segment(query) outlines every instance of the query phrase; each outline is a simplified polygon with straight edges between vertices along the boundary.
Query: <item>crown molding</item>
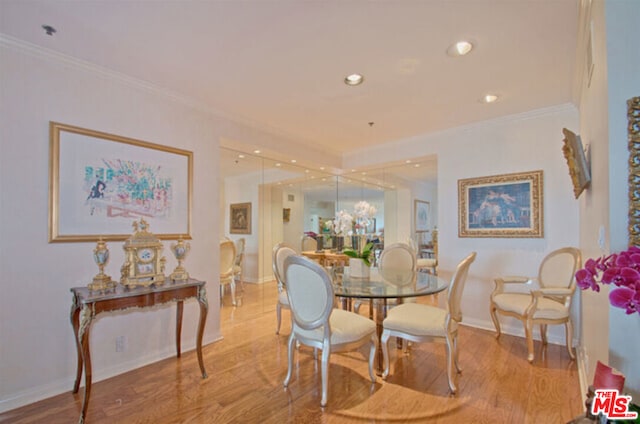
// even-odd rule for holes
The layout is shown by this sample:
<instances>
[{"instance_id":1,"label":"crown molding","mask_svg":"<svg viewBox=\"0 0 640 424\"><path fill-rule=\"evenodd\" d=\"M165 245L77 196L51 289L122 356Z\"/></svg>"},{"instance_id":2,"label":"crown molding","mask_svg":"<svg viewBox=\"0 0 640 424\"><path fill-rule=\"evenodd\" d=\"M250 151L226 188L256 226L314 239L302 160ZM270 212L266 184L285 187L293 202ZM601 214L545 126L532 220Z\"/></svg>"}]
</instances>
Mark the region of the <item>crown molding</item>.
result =
<instances>
[{"instance_id":1,"label":"crown molding","mask_svg":"<svg viewBox=\"0 0 640 424\"><path fill-rule=\"evenodd\" d=\"M408 146L417 143L423 144L433 141L433 142L447 138L452 138L463 133L470 132L476 132L479 130L521 121L543 117L565 112L573 112L577 111L576 106L572 103L565 103L557 105L551 106L520 113L507 115L495 118L454 127L435 132L412 136L407 138L395 140L384 144L365 148L343 155L343 167L347 168L352 166L366 166L366 164L353 165L352 158L362 158L368 156L364 153L370 153L374 151L382 151L391 150L394 152L404 152L411 153L414 149L401 149L400 146ZM413 156L402 157L398 157L394 160L413 159Z\"/></svg>"},{"instance_id":2,"label":"crown molding","mask_svg":"<svg viewBox=\"0 0 640 424\"><path fill-rule=\"evenodd\" d=\"M88 61L27 42L0 32L0 47L20 52L35 57L53 62L60 63L75 69L81 70L124 85L162 97L218 119L225 120L242 127L252 129L268 137L274 137L288 143L312 146L316 144L313 140L304 140L279 128L263 124L241 116L232 115L213 108L205 103L177 93L171 90Z\"/></svg>"}]
</instances>

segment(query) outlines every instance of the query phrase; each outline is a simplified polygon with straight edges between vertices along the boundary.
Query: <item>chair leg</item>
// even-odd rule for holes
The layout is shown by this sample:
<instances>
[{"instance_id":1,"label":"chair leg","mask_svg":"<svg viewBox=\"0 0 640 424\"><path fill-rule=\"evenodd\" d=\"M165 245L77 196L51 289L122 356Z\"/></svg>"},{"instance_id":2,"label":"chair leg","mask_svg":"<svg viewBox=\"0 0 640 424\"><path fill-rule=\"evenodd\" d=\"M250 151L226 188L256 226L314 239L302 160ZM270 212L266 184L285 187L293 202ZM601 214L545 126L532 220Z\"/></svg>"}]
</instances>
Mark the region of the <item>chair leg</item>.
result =
<instances>
[{"instance_id":1,"label":"chair leg","mask_svg":"<svg viewBox=\"0 0 640 424\"><path fill-rule=\"evenodd\" d=\"M458 341L457 334L456 334L453 339L454 353L454 362L457 372L461 374L462 370L459 365L459 358Z\"/></svg>"},{"instance_id":2,"label":"chair leg","mask_svg":"<svg viewBox=\"0 0 640 424\"><path fill-rule=\"evenodd\" d=\"M499 338L501 334L501 330L499 321L498 319L495 305L493 303L491 304L490 313L491 317L495 328L496 328L496 338Z\"/></svg>"},{"instance_id":3,"label":"chair leg","mask_svg":"<svg viewBox=\"0 0 640 424\"><path fill-rule=\"evenodd\" d=\"M572 344L572 334L573 332L572 323L570 319L565 323L566 337L566 344L569 355L571 359L575 359L575 355L573 351Z\"/></svg>"},{"instance_id":4,"label":"chair leg","mask_svg":"<svg viewBox=\"0 0 640 424\"><path fill-rule=\"evenodd\" d=\"M329 365L330 349L330 343L324 343L323 345L322 354L321 369L322 391L321 406L323 407L327 405L328 389L329 370L328 363Z\"/></svg>"},{"instance_id":5,"label":"chair leg","mask_svg":"<svg viewBox=\"0 0 640 424\"><path fill-rule=\"evenodd\" d=\"M236 288L235 279L232 279L230 284L232 299L232 305L235 306L237 305L235 293L236 293Z\"/></svg>"},{"instance_id":6,"label":"chair leg","mask_svg":"<svg viewBox=\"0 0 640 424\"><path fill-rule=\"evenodd\" d=\"M390 363L388 343L390 337L390 333L383 331L380 342L382 346L383 357L384 369L382 376L383 380L386 380L387 376L388 376L390 367Z\"/></svg>"},{"instance_id":7,"label":"chair leg","mask_svg":"<svg viewBox=\"0 0 640 424\"><path fill-rule=\"evenodd\" d=\"M534 358L534 344L532 334L533 330L533 326L532 321L528 320L525 323L525 333L527 344L528 355L527 360L531 363L533 362Z\"/></svg>"},{"instance_id":8,"label":"chair leg","mask_svg":"<svg viewBox=\"0 0 640 424\"><path fill-rule=\"evenodd\" d=\"M293 330L289 337L288 342L288 369L287 374L284 381L284 387L286 388L290 382L292 374L293 365L294 345L295 339Z\"/></svg>"},{"instance_id":9,"label":"chair leg","mask_svg":"<svg viewBox=\"0 0 640 424\"><path fill-rule=\"evenodd\" d=\"M369 373L372 383L376 383L376 376L374 370L374 366L376 353L378 346L378 341L377 337L374 333L371 338L371 345L369 357Z\"/></svg>"},{"instance_id":10,"label":"chair leg","mask_svg":"<svg viewBox=\"0 0 640 424\"><path fill-rule=\"evenodd\" d=\"M543 345L547 345L547 325L545 324L541 324L540 327L541 340L543 344Z\"/></svg>"},{"instance_id":11,"label":"chair leg","mask_svg":"<svg viewBox=\"0 0 640 424\"><path fill-rule=\"evenodd\" d=\"M281 305L279 301L276 306L277 323L276 334L280 334L279 333L281 326Z\"/></svg>"},{"instance_id":12,"label":"chair leg","mask_svg":"<svg viewBox=\"0 0 640 424\"><path fill-rule=\"evenodd\" d=\"M453 360L455 346L454 345L454 340L450 334L447 334L446 337L447 363L447 375L450 389L453 395L457 392L457 388L454 382L454 374L453 370L454 364L453 365L454 359Z\"/></svg>"}]
</instances>

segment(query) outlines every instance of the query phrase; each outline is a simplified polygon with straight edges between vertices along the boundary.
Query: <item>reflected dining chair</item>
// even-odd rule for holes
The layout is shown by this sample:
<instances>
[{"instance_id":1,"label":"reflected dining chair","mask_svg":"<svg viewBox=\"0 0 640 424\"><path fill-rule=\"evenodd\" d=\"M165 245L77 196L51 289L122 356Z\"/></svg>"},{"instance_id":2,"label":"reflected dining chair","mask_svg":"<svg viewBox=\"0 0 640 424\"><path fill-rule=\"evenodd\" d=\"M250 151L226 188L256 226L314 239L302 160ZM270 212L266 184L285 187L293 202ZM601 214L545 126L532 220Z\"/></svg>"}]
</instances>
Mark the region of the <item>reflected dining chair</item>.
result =
<instances>
[{"instance_id":1,"label":"reflected dining chair","mask_svg":"<svg viewBox=\"0 0 640 424\"><path fill-rule=\"evenodd\" d=\"M236 254L234 266L234 275L235 281L240 283L241 288L244 292L244 282L242 278L243 274L243 268L245 245L246 241L245 238L240 238L235 241L236 249Z\"/></svg>"},{"instance_id":2,"label":"reflected dining chair","mask_svg":"<svg viewBox=\"0 0 640 424\"><path fill-rule=\"evenodd\" d=\"M229 286L231 290L232 301L232 305L236 306L236 289L234 268L236 257L236 248L234 242L228 239L220 241L220 295L221 305L223 299L226 286Z\"/></svg>"},{"instance_id":3,"label":"reflected dining chair","mask_svg":"<svg viewBox=\"0 0 640 424\"><path fill-rule=\"evenodd\" d=\"M497 332L497 339L501 334L500 323L498 319L498 314L514 317L521 321L524 326L528 352L528 361L532 364L534 357L533 326L539 323L542 343L547 344L546 330L548 325L565 324L566 345L570 358L575 358L572 346L571 302L576 283L575 274L581 265L581 253L579 249L572 247L565 247L550 252L540 264L537 277L516 276L499 278L495 278L495 288L490 297L490 313ZM506 290L507 286L521 290ZM538 288L532 284L536 280Z\"/></svg>"},{"instance_id":4,"label":"reflected dining chair","mask_svg":"<svg viewBox=\"0 0 640 424\"><path fill-rule=\"evenodd\" d=\"M476 252L472 252L458 264L448 290L447 309L429 305L414 303L407 303L399 305L390 310L383 322L383 330L381 338L384 362L383 380L389 375L390 363L388 343L391 336L414 342L423 342L440 341L446 343L447 359L447 373L450 391L455 395L457 388L454 379L454 365L457 372L461 372L458 359L458 327L462 320L461 299L470 266L476 258Z\"/></svg>"},{"instance_id":5,"label":"reflected dining chair","mask_svg":"<svg viewBox=\"0 0 640 424\"><path fill-rule=\"evenodd\" d=\"M434 253L434 257L430 258L421 258L418 246L414 239L410 237L408 240L408 243L414 253L416 257L416 265L417 271L421 272L424 271L432 274L433 275L437 275L437 246L436 233L434 230L433 235Z\"/></svg>"},{"instance_id":6,"label":"reflected dining chair","mask_svg":"<svg viewBox=\"0 0 640 424\"><path fill-rule=\"evenodd\" d=\"M296 254L295 250L285 243L277 243L272 250L272 269L276 280L278 292L276 307L277 322L276 333L278 335L281 327L281 319L282 309L290 309L289 302L284 282L284 260L288 257Z\"/></svg>"},{"instance_id":7,"label":"reflected dining chair","mask_svg":"<svg viewBox=\"0 0 640 424\"><path fill-rule=\"evenodd\" d=\"M311 251L315 252L317 249L318 245L316 239L308 235L303 235L301 241L301 252L307 251Z\"/></svg>"},{"instance_id":8,"label":"reflected dining chair","mask_svg":"<svg viewBox=\"0 0 640 424\"><path fill-rule=\"evenodd\" d=\"M354 350L366 344L370 346L368 369L371 381L375 383L376 379L373 369L376 349L378 345L375 322L352 312L334 308L334 294L332 282L326 270L318 264L302 256L294 255L287 258L284 263L285 271L285 283L292 315L292 329L288 341L288 369L284 384L285 389L289 385L294 369L293 359L296 342L322 350L321 369L322 392L320 406L327 406L330 355L336 352Z\"/></svg>"}]
</instances>

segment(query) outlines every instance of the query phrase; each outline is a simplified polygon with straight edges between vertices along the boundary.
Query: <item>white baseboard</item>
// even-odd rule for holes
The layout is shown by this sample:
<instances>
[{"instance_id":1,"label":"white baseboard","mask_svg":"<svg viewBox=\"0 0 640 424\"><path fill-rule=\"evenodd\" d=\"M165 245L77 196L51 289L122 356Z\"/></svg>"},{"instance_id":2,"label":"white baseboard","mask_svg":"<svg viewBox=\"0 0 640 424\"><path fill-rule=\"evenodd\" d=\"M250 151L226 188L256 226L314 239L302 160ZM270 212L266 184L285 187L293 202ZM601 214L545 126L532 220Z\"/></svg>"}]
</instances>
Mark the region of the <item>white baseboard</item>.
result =
<instances>
[{"instance_id":1,"label":"white baseboard","mask_svg":"<svg viewBox=\"0 0 640 424\"><path fill-rule=\"evenodd\" d=\"M0 413L2 413L67 392L71 393L75 378L75 371L74 374L50 383L15 393L12 397L0 400ZM92 370L92 384L150 364L171 357L175 357L175 346L167 346L166 348L155 353L124 362L99 370ZM183 343L183 353L190 351L195 349L195 339ZM203 346L217 341L222 340L222 336L203 340ZM84 378L84 374L81 383L79 393L83 396Z\"/></svg>"}]
</instances>

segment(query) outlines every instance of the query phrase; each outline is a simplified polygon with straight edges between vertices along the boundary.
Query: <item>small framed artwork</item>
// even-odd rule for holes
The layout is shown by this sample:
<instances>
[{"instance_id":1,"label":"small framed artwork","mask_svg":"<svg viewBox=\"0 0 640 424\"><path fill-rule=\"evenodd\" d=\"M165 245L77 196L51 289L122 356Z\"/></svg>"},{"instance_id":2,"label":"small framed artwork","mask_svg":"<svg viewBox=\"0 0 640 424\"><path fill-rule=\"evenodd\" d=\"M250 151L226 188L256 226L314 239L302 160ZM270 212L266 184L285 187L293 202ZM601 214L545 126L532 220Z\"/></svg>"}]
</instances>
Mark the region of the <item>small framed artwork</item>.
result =
<instances>
[{"instance_id":1,"label":"small framed artwork","mask_svg":"<svg viewBox=\"0 0 640 424\"><path fill-rule=\"evenodd\" d=\"M145 219L158 237L162 239L190 239L190 224L192 197L192 174L193 152L55 122L50 122L49 223L49 242L82 242L97 241L100 237L105 241L126 239L130 236L133 223L141 218Z\"/></svg>"},{"instance_id":2,"label":"small framed artwork","mask_svg":"<svg viewBox=\"0 0 640 424\"><path fill-rule=\"evenodd\" d=\"M528 172L498 175L478 178L463 179L458 181L459 219L459 237L528 238L543 238L543 170Z\"/></svg>"},{"instance_id":3,"label":"small framed artwork","mask_svg":"<svg viewBox=\"0 0 640 424\"><path fill-rule=\"evenodd\" d=\"M250 201L245 203L230 204L230 234L251 234L251 205Z\"/></svg>"},{"instance_id":4,"label":"small framed artwork","mask_svg":"<svg viewBox=\"0 0 640 424\"><path fill-rule=\"evenodd\" d=\"M290 220L290 215L291 209L289 208L283 208L283 222L289 222Z\"/></svg>"},{"instance_id":5,"label":"small framed artwork","mask_svg":"<svg viewBox=\"0 0 640 424\"><path fill-rule=\"evenodd\" d=\"M415 232L421 233L422 232L427 232L428 230L430 207L430 203L426 201L418 200L414 200L414 220Z\"/></svg>"}]
</instances>

